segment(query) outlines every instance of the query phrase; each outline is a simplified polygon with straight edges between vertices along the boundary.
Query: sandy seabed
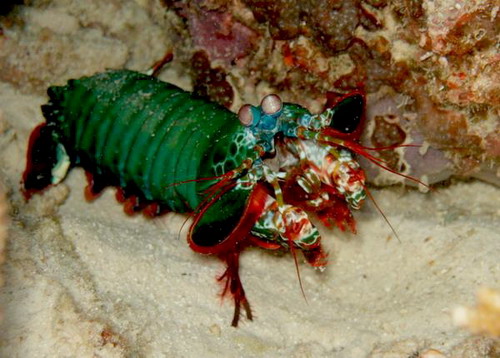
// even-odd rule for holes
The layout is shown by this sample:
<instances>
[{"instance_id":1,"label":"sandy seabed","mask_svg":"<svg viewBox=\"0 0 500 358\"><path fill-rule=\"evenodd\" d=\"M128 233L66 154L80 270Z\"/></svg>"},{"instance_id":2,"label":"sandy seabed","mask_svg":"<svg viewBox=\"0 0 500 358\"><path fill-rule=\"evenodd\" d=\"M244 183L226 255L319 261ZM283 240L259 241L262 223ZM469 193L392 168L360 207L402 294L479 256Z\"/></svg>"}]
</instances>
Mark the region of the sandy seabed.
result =
<instances>
[{"instance_id":1,"label":"sandy seabed","mask_svg":"<svg viewBox=\"0 0 500 358\"><path fill-rule=\"evenodd\" d=\"M201 256L191 251L185 241L185 216L170 214L155 221L126 217L111 188L91 205L82 197L85 180L82 170L73 170L65 182L26 203L19 192L29 132L43 120L39 109L47 97L36 91L23 90L3 81L0 87L0 180L7 192L11 221L3 268L4 284L0 298L2 317L0 333L0 357L230 357L281 356L300 357L417 357L435 350L449 357L494 357L500 350L498 341L470 334L454 325L451 312L458 305L471 305L479 287L500 288L500 189L478 181L456 182L426 194L403 188L374 189L373 194L399 235L398 242L379 213L369 204L357 214L358 234L354 235L321 229L325 246L330 253L330 264L323 273L299 263L307 301L301 295L291 255L279 256L256 249L246 251L241 258L241 276L256 317L252 323L243 319L238 329L229 327L233 309L231 301L221 302L215 277L224 270L218 259Z\"/></svg>"}]
</instances>

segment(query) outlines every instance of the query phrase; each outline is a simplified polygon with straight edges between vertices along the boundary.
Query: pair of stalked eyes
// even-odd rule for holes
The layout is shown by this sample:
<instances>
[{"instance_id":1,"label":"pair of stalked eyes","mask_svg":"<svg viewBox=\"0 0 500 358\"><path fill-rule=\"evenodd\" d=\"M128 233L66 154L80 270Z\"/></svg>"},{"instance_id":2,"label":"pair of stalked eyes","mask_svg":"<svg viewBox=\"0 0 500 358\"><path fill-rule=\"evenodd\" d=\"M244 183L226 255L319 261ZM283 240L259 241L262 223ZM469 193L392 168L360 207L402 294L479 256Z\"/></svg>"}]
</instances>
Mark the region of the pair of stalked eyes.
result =
<instances>
[{"instance_id":1,"label":"pair of stalked eyes","mask_svg":"<svg viewBox=\"0 0 500 358\"><path fill-rule=\"evenodd\" d=\"M283 104L281 98L275 94L271 94L264 97L261 102L260 106L263 112L268 115L272 115L279 112L282 108ZM254 121L254 115L252 109L252 105L246 104L239 109L238 116L240 121L242 125L247 126L245 127L251 126Z\"/></svg>"}]
</instances>

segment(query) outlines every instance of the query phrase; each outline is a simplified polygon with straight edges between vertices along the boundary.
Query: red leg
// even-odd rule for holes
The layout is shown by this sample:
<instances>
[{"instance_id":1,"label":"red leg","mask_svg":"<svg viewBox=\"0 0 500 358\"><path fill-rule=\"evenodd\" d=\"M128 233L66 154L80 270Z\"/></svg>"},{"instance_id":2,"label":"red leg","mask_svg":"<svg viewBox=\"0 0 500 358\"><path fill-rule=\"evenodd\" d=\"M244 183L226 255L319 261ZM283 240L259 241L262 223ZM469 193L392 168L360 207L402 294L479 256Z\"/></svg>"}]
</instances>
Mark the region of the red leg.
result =
<instances>
[{"instance_id":1,"label":"red leg","mask_svg":"<svg viewBox=\"0 0 500 358\"><path fill-rule=\"evenodd\" d=\"M85 171L86 177L88 183L84 190L84 194L85 198L88 202L91 202L98 198L101 195L103 190L107 185L105 182L105 180L97 175L95 175L88 171Z\"/></svg>"},{"instance_id":2,"label":"red leg","mask_svg":"<svg viewBox=\"0 0 500 358\"><path fill-rule=\"evenodd\" d=\"M149 218L153 218L161 214L161 209L159 204L157 203L151 203L147 205L142 212L145 217Z\"/></svg>"},{"instance_id":3,"label":"red leg","mask_svg":"<svg viewBox=\"0 0 500 358\"><path fill-rule=\"evenodd\" d=\"M127 215L131 216L135 215L137 211L136 209L138 206L139 201L137 196L133 195L131 195L131 196L127 198L123 205L124 205L124 211Z\"/></svg>"},{"instance_id":4,"label":"red leg","mask_svg":"<svg viewBox=\"0 0 500 358\"><path fill-rule=\"evenodd\" d=\"M225 273L218 278L218 282L223 282L224 288L221 295L224 296L229 293L233 296L235 307L233 318L231 324L233 327L237 327L240 317L241 308L243 307L247 317L251 321L253 317L250 305L246 297L239 275L239 259L240 251L238 250L222 255L221 259L226 262L227 267Z\"/></svg>"}]
</instances>

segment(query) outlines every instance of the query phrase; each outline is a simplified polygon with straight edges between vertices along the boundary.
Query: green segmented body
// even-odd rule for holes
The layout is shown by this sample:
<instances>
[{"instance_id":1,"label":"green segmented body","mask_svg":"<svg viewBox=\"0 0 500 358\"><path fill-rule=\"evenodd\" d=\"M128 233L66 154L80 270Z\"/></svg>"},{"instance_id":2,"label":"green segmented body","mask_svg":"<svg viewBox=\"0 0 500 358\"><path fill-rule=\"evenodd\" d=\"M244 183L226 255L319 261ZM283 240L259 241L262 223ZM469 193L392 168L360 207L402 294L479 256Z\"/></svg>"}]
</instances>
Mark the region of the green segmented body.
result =
<instances>
[{"instance_id":1,"label":"green segmented body","mask_svg":"<svg viewBox=\"0 0 500 358\"><path fill-rule=\"evenodd\" d=\"M172 85L140 73L124 70L118 70L70 81L64 87L53 87L49 88L50 102L43 109L48 125L53 128L56 142L63 144L72 161L97 175L116 178L116 184L124 188L131 187L138 189L147 200L163 203L176 212L192 211L205 199L204 191L216 180L208 180L172 185L199 178L210 178L236 168L249 154L253 147L251 141L243 140L245 133L235 114L216 104L194 96Z\"/></svg>"}]
</instances>

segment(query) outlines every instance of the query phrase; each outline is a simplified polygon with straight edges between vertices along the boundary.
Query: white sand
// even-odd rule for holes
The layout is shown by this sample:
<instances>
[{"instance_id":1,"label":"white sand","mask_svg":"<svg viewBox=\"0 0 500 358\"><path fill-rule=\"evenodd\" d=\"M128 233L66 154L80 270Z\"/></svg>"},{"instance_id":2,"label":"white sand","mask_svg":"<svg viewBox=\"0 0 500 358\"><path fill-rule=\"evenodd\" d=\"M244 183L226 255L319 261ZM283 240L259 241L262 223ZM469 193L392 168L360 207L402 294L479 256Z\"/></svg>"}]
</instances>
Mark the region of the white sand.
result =
<instances>
[{"instance_id":1,"label":"white sand","mask_svg":"<svg viewBox=\"0 0 500 358\"><path fill-rule=\"evenodd\" d=\"M186 217L171 214L156 222L126 216L110 190L94 203L86 203L83 197L84 177L82 170L74 170L64 183L25 204L19 192L19 181L24 168L27 139L31 129L43 120L39 108L46 99L41 93L28 89L22 92L3 82L0 86L0 180L8 189L12 220L4 272L6 283L0 296L3 318L0 334L0 357L161 357L282 356L307 357L417 357L418 353L434 347L450 357L494 357L491 352L496 343L485 338L473 337L453 325L450 312L458 304L472 304L476 290L482 286L500 288L500 189L481 182L458 182L427 194L401 188L373 190L377 201L399 234L401 241L396 240L378 212L370 204L356 215L359 233L355 236L322 229L325 245L332 257L326 272L319 273L301 262L300 267L308 303L302 298L291 255L279 256L258 249L248 250L242 255L241 276L256 317L254 322L242 321L238 330L229 326L233 308L230 300L220 304L215 276L224 269L218 260L193 253L179 232Z\"/></svg>"}]
</instances>

